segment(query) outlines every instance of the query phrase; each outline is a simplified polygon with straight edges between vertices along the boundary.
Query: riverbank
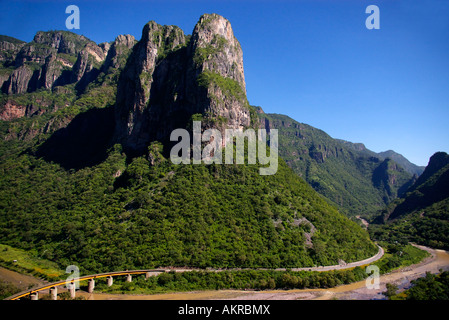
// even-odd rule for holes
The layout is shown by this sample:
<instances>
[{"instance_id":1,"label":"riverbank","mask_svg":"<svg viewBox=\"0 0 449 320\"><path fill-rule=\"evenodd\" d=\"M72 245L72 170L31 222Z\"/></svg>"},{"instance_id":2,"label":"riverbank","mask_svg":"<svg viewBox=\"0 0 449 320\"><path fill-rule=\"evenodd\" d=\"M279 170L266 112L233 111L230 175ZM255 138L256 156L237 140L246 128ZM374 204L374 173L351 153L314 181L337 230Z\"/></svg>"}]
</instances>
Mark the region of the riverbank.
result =
<instances>
[{"instance_id":1,"label":"riverbank","mask_svg":"<svg viewBox=\"0 0 449 320\"><path fill-rule=\"evenodd\" d=\"M281 290L264 290L260 291L252 290L214 290L170 293L156 294L132 294L94 293L90 294L86 292L78 291L76 296L81 296L88 300L206 300L210 299L217 300L313 300L326 300L330 299L349 300L361 300L384 299L382 293L385 289L386 283L394 283L401 289L405 289L410 285L410 281L422 276L427 272L437 273L440 269L449 270L449 255L446 251L440 250L435 250L421 246L416 246L430 253L430 256L420 263L406 267L384 275L380 276L380 289L368 290L365 285L365 281L361 281L328 289L303 289ZM15 284L23 284L23 286L35 285L41 285L45 282L34 277L24 275L2 268L0 270L0 278Z\"/></svg>"},{"instance_id":2,"label":"riverbank","mask_svg":"<svg viewBox=\"0 0 449 320\"><path fill-rule=\"evenodd\" d=\"M423 246L416 246L430 253L429 257L417 264L402 268L380 276L380 284L379 289L366 289L366 281L362 281L327 289L304 289L282 290L247 291L243 290L220 290L200 291L144 295L122 294L96 293L79 293L88 300L210 300L315 300L328 300L332 299L345 300L375 300L386 299L381 293L386 290L386 283L394 283L401 289L407 288L412 280L424 276L426 272L438 273L440 269L445 270L449 270L449 254L447 251L431 249Z\"/></svg>"}]
</instances>

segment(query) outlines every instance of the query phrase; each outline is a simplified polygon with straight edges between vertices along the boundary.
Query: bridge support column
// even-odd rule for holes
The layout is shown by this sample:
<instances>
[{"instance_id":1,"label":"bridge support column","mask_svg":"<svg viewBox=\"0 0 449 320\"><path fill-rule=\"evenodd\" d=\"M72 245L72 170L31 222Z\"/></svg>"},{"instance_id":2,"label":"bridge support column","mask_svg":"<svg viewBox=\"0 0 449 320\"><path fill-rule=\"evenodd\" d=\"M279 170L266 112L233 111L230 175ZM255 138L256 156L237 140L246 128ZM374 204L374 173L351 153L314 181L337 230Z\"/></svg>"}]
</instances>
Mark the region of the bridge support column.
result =
<instances>
[{"instance_id":1,"label":"bridge support column","mask_svg":"<svg viewBox=\"0 0 449 320\"><path fill-rule=\"evenodd\" d=\"M76 297L76 287L74 283L72 281L72 284L69 289L70 295L72 299L75 299Z\"/></svg>"},{"instance_id":2,"label":"bridge support column","mask_svg":"<svg viewBox=\"0 0 449 320\"><path fill-rule=\"evenodd\" d=\"M38 300L39 299L38 295L39 296L38 292L36 292L30 295L32 301L33 300Z\"/></svg>"},{"instance_id":3,"label":"bridge support column","mask_svg":"<svg viewBox=\"0 0 449 320\"><path fill-rule=\"evenodd\" d=\"M151 275L151 272L146 272L145 277L146 281Z\"/></svg>"},{"instance_id":4,"label":"bridge support column","mask_svg":"<svg viewBox=\"0 0 449 320\"><path fill-rule=\"evenodd\" d=\"M129 274L128 273L126 281L128 282L132 282L132 276L133 275Z\"/></svg>"},{"instance_id":5,"label":"bridge support column","mask_svg":"<svg viewBox=\"0 0 449 320\"><path fill-rule=\"evenodd\" d=\"M57 300L57 287L52 287L50 290L51 299L53 300Z\"/></svg>"},{"instance_id":6,"label":"bridge support column","mask_svg":"<svg viewBox=\"0 0 449 320\"><path fill-rule=\"evenodd\" d=\"M95 281L94 279L90 279L88 283L88 293L93 293L93 292L95 285Z\"/></svg>"},{"instance_id":7,"label":"bridge support column","mask_svg":"<svg viewBox=\"0 0 449 320\"><path fill-rule=\"evenodd\" d=\"M107 279L107 283L108 287L112 286L113 282L113 277L112 276L108 276Z\"/></svg>"}]
</instances>

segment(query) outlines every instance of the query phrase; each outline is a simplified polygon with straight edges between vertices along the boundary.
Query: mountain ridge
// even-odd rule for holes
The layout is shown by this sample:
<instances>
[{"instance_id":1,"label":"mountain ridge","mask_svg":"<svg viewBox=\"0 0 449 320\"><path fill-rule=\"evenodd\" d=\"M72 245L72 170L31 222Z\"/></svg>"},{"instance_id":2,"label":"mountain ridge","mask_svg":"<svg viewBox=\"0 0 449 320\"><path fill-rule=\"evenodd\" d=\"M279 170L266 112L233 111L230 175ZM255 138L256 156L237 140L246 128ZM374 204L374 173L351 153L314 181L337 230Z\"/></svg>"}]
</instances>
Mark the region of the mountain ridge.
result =
<instances>
[{"instance_id":1,"label":"mountain ridge","mask_svg":"<svg viewBox=\"0 0 449 320\"><path fill-rule=\"evenodd\" d=\"M152 20L142 28L143 37L137 43L132 36L118 36L113 44L98 46L78 36L58 32L41 34L31 43L19 48L18 59L11 57L1 62L7 78L2 85L2 110L29 106L25 111L0 122L0 129L5 138L0 143L0 169L3 178L0 182L0 240L8 245L35 251L40 256L63 265L79 264L83 271L152 267L160 265L211 267L268 267L325 265L358 260L372 256L377 250L366 231L341 213L299 177L279 158L279 172L270 176L259 176L259 164L231 165L173 165L165 156L171 145L164 140L171 129L179 123L185 126L194 119L202 119L203 128L258 128L255 109L248 104L244 79L242 51L228 20L215 14L201 16L190 39L177 27L159 25ZM74 64L64 66L62 59Z\"/></svg>"},{"instance_id":2,"label":"mountain ridge","mask_svg":"<svg viewBox=\"0 0 449 320\"><path fill-rule=\"evenodd\" d=\"M262 109L258 108L261 126L267 128L278 128L280 137L279 146L280 154L294 171L301 176L317 191L329 199L348 215L353 216L359 215L366 216L374 215L386 205L404 192L413 182L416 178L389 158L383 159L379 157L373 152L369 150L362 144L355 144L342 140L333 138L323 131L306 124L300 123L285 115L264 113Z\"/></svg>"},{"instance_id":3,"label":"mountain ridge","mask_svg":"<svg viewBox=\"0 0 449 320\"><path fill-rule=\"evenodd\" d=\"M436 248L445 249L449 249L449 155L444 152L437 152L430 158L429 163L423 173L407 191L407 192L387 206L373 222L370 233L374 239L383 239L391 237L398 241L413 241L418 243Z\"/></svg>"},{"instance_id":4,"label":"mountain ridge","mask_svg":"<svg viewBox=\"0 0 449 320\"><path fill-rule=\"evenodd\" d=\"M227 127L242 128L259 125L266 128L264 120L255 120L264 116L263 110L249 105L246 94L241 47L228 21L219 15L202 15L189 37L177 26L161 26L152 20L143 27L141 40L137 41L130 35L120 35L111 43L96 44L84 37L66 31L38 32L30 44L23 44L17 55L22 58L3 61L10 73L2 87L8 91L16 71L38 61L42 67L33 73L47 78L46 71L51 64L71 60L73 65L63 66L62 72L57 70L50 74L60 75L51 86L53 92L49 97L43 89L50 90L42 79L44 86L37 90L38 86L28 83L27 88L32 92L3 95L0 110L0 119L6 120L23 119L5 134L7 139L17 138L29 140L36 136L49 136L58 131L54 136L39 147L36 154L50 161L56 161L68 168L81 168L87 163L94 164L105 159L106 150L118 142L132 155L147 153L146 146L152 141L159 140L169 147L169 133L175 128L187 126L195 114L201 114L203 129L213 126L223 129ZM349 215L365 214L364 206L368 205L368 215L397 197L413 181L403 173L398 172L389 177L387 173L402 169L386 164L373 175L374 166L379 166L376 159L387 160L362 145L335 139L358 153L351 155L346 153L357 170L346 168L345 184L353 180L349 175L353 175L358 182L337 186L339 197L328 190L336 187L335 183L322 183L320 167L325 166L327 154L338 157L339 143L330 143L335 151L319 150L326 147L325 143L312 144L307 152L314 163L297 169L296 173L303 176L313 187L335 203ZM76 140L68 143L63 137L76 136L85 127L90 127L88 117L72 123L73 117L79 110L88 111L88 102L105 111L89 111L94 119L101 113L107 118L114 114L114 127L104 126L105 130L92 132L98 139L93 140L82 134L82 143L92 151L98 150L99 156L92 156L91 151L83 153L83 146L69 150L68 145L77 146ZM37 44L42 45L43 56L39 58L31 48ZM355 199L352 193L362 190L368 195ZM356 162L362 153L370 157L362 164ZM43 115L51 120L36 121L36 115ZM328 168L326 181L333 179L331 174ZM67 107L67 101L75 101L74 106ZM17 64L16 69L11 72L11 63ZM316 133L323 136L328 134L321 130ZM288 160L289 165L295 167L295 161Z\"/></svg>"},{"instance_id":5,"label":"mountain ridge","mask_svg":"<svg viewBox=\"0 0 449 320\"><path fill-rule=\"evenodd\" d=\"M426 166L419 166L411 162L406 158L402 155L398 153L393 150L389 150L381 152L375 152L370 150L362 143L355 143L341 139L337 139L346 145L358 151L364 152L368 155L378 157L383 160L389 158L393 160L404 168L408 172L413 175L420 176L424 170Z\"/></svg>"}]
</instances>

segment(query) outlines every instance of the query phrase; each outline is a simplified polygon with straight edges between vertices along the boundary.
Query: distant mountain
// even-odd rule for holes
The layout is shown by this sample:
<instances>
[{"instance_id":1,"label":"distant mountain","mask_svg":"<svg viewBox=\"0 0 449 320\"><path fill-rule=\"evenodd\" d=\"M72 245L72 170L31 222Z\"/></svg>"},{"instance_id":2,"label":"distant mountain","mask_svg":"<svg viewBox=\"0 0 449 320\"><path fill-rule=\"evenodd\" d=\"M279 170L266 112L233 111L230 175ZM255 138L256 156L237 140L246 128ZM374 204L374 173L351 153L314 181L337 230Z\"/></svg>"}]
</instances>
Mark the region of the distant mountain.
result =
<instances>
[{"instance_id":1,"label":"distant mountain","mask_svg":"<svg viewBox=\"0 0 449 320\"><path fill-rule=\"evenodd\" d=\"M409 189L405 195L404 195L388 209L387 214L383 216L385 220L391 220L399 218L416 211L422 210L431 205L449 198L449 155L443 152L438 152L431 157L428 165L421 176L418 179Z\"/></svg>"},{"instance_id":2,"label":"distant mountain","mask_svg":"<svg viewBox=\"0 0 449 320\"><path fill-rule=\"evenodd\" d=\"M423 172L425 168L425 166L418 166L412 163L402 155L392 150L388 150L383 152L377 153L381 158L389 158L393 160L400 165L408 172L415 175L420 176Z\"/></svg>"},{"instance_id":3,"label":"distant mountain","mask_svg":"<svg viewBox=\"0 0 449 320\"><path fill-rule=\"evenodd\" d=\"M427 166L421 176L417 180L409 192L420 188L426 184L431 183L436 179L440 179L441 175L447 168L446 168L449 163L449 157L447 153L443 152L437 152L431 157Z\"/></svg>"},{"instance_id":4,"label":"distant mountain","mask_svg":"<svg viewBox=\"0 0 449 320\"><path fill-rule=\"evenodd\" d=\"M337 205L342 211L351 216L373 214L382 208L403 193L414 181L413 176L393 160L389 158L384 158L369 150L361 143L357 144L333 138L323 131L308 125L296 121L287 116L278 114L265 114L261 108L257 108L262 127L279 129L279 153L287 163L296 173L302 177L317 191Z\"/></svg>"},{"instance_id":5,"label":"distant mountain","mask_svg":"<svg viewBox=\"0 0 449 320\"><path fill-rule=\"evenodd\" d=\"M402 236L410 240L433 247L442 248L449 248L449 154L442 152L437 152L431 157L428 165L422 174L412 186L398 199L391 203L375 221L378 223L385 223L385 225L373 226L372 231L375 238L392 237L394 232L397 237Z\"/></svg>"},{"instance_id":6,"label":"distant mountain","mask_svg":"<svg viewBox=\"0 0 449 320\"><path fill-rule=\"evenodd\" d=\"M26 42L16 38L5 35L0 35L0 42L7 42L15 44L25 44Z\"/></svg>"},{"instance_id":7,"label":"distant mountain","mask_svg":"<svg viewBox=\"0 0 449 320\"><path fill-rule=\"evenodd\" d=\"M412 163L402 155L392 150L385 151L383 152L377 153L366 148L363 143L353 143L348 141L337 139L348 147L352 149L368 156L377 157L383 160L389 158L391 159L402 167L408 172L413 175L417 175L417 176L421 175L425 168L425 167L416 165Z\"/></svg>"}]
</instances>

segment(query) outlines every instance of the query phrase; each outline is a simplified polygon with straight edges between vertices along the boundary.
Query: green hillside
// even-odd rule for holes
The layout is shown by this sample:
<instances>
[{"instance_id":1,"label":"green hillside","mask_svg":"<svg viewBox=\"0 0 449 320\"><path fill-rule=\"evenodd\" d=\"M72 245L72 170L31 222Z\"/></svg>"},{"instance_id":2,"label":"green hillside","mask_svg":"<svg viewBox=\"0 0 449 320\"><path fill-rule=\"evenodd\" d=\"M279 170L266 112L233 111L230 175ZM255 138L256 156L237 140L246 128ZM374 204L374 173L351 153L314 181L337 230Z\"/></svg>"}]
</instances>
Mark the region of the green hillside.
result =
<instances>
[{"instance_id":1,"label":"green hillside","mask_svg":"<svg viewBox=\"0 0 449 320\"><path fill-rule=\"evenodd\" d=\"M278 114L267 114L259 112L262 125L279 129L279 150L280 154L295 173L304 178L314 189L337 205L340 210L350 216L362 215L366 217L374 214L400 195L413 181L412 175L389 158L385 159L376 156L362 145L357 146L342 140L334 139L323 131L308 125L296 121L287 116Z\"/></svg>"},{"instance_id":2,"label":"green hillside","mask_svg":"<svg viewBox=\"0 0 449 320\"><path fill-rule=\"evenodd\" d=\"M438 152L431 157L428 165L423 173L413 186L410 188L406 194L389 205L376 220L379 225L372 225L370 229L374 238L379 239L392 237L404 240L414 241L435 248L449 249L449 155L443 152Z\"/></svg>"},{"instance_id":3,"label":"green hillside","mask_svg":"<svg viewBox=\"0 0 449 320\"><path fill-rule=\"evenodd\" d=\"M258 165L174 165L166 158L169 151L158 142L168 138L172 128L177 128L177 117L187 120L200 113L212 123L227 124L230 128L253 126L258 120L236 85L244 86L242 51L238 41L229 32L223 33L222 24L230 25L229 21L218 15L203 15L189 38L178 28L150 22L143 27L141 40L137 44L133 36L118 36L113 43L97 45L84 37L66 32L38 32L33 41L11 52L0 98L0 175L0 243L30 252L35 256L55 262L62 268L75 263L84 273L165 266L216 267L301 267L338 264L340 259L349 262L375 255L377 248L364 230L341 213L311 187L280 159L277 174L261 177ZM214 81L205 81L202 63L220 76ZM202 59L195 59L196 53L211 47L216 48ZM214 31L216 36L203 43L200 39ZM227 35L227 40L215 41ZM380 184L385 179L381 171ZM378 195L380 206L383 194Z\"/></svg>"},{"instance_id":4,"label":"green hillside","mask_svg":"<svg viewBox=\"0 0 449 320\"><path fill-rule=\"evenodd\" d=\"M66 171L59 166L25 153L2 152L1 167L0 202L2 214L0 218L0 241L14 247L37 251L41 257L65 265L76 264L85 270L98 272L102 271L175 265L203 267L294 267L335 264L340 258L347 262L363 259L374 254L377 250L364 231L333 208L281 161L278 172L272 176L260 176L256 165L173 165L159 154L160 145L154 144L151 159L159 159L160 164L152 166L147 158L140 156L127 165L125 156L118 146L110 151L107 160L96 166L73 172ZM311 225L305 221L311 222L316 229L311 238L312 243L306 243L306 233L311 233ZM11 150L12 145L2 146Z\"/></svg>"}]
</instances>

